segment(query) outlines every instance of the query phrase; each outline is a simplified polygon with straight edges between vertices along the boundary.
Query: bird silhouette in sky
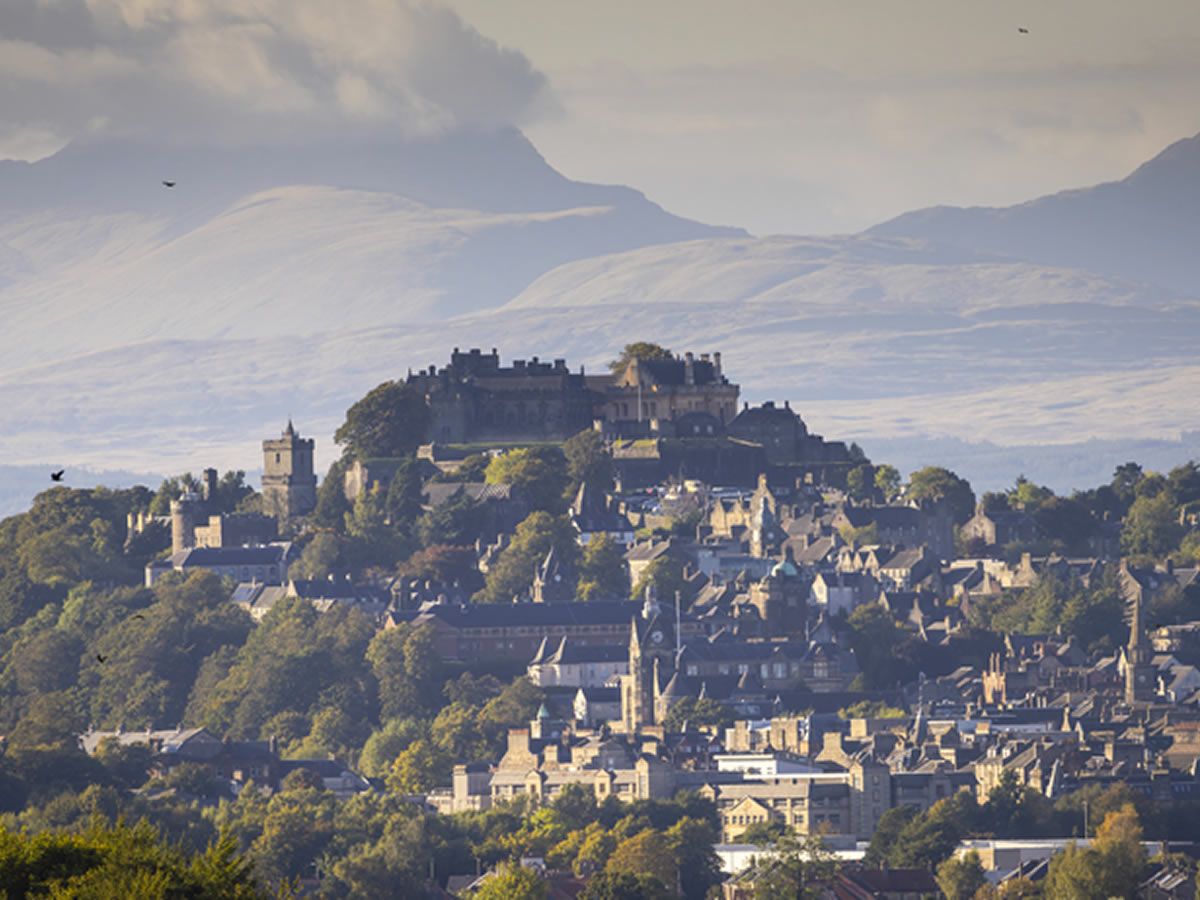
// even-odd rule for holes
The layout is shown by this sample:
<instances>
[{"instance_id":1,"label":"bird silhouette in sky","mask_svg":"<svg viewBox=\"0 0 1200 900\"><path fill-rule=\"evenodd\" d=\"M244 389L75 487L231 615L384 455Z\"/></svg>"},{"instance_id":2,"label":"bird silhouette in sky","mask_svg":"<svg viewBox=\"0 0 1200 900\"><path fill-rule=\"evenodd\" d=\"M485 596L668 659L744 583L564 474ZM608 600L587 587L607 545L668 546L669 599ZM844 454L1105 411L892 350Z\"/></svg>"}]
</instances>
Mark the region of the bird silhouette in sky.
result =
<instances>
[{"instance_id":1,"label":"bird silhouette in sky","mask_svg":"<svg viewBox=\"0 0 1200 900\"><path fill-rule=\"evenodd\" d=\"M60 470L52 472L50 475L52 481L57 482L62 482L65 474L65 470Z\"/></svg>"},{"instance_id":2,"label":"bird silhouette in sky","mask_svg":"<svg viewBox=\"0 0 1200 900\"><path fill-rule=\"evenodd\" d=\"M96 654L96 658L98 662L102 663L106 662L108 657L100 654Z\"/></svg>"},{"instance_id":3,"label":"bird silhouette in sky","mask_svg":"<svg viewBox=\"0 0 1200 900\"><path fill-rule=\"evenodd\" d=\"M162 185L167 188L174 188L178 182L170 180L163 180Z\"/></svg>"},{"instance_id":4,"label":"bird silhouette in sky","mask_svg":"<svg viewBox=\"0 0 1200 900\"><path fill-rule=\"evenodd\" d=\"M1021 34L1029 34L1029 30L1027 28L1023 27L1018 27L1017 31Z\"/></svg>"}]
</instances>

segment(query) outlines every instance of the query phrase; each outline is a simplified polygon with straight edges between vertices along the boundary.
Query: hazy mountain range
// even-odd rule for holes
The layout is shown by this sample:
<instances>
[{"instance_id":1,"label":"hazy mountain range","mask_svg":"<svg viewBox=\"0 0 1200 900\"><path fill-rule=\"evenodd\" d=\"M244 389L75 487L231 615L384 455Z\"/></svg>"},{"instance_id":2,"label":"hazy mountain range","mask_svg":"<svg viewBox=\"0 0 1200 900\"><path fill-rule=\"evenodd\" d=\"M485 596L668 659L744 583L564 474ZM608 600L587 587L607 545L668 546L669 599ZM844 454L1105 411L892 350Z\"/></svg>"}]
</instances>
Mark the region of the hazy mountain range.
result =
<instances>
[{"instance_id":1,"label":"hazy mountain range","mask_svg":"<svg viewBox=\"0 0 1200 900\"><path fill-rule=\"evenodd\" d=\"M630 339L658 340L678 349L722 350L747 399L792 399L813 427L909 467L934 459L948 438L975 444L979 453L958 452L959 469L984 487L1008 483L1021 471L1062 488L1095 481L1147 440L1165 462L1199 454L1200 266L1192 250L1200 236L1200 137L1173 146L1119 183L1055 195L1005 210L935 209L908 214L855 237L755 237L674 217L629 188L579 184L557 174L518 132L503 130L386 146L312 146L303 150L175 148L109 143L73 146L37 163L0 164L0 462L169 472L208 463L254 469L258 442L292 414L327 461L336 451L328 439L347 405L377 382L446 358L452 346L497 346L505 357L541 354L598 367ZM43 486L23 470L0 471L0 494L17 499Z\"/></svg>"}]
</instances>

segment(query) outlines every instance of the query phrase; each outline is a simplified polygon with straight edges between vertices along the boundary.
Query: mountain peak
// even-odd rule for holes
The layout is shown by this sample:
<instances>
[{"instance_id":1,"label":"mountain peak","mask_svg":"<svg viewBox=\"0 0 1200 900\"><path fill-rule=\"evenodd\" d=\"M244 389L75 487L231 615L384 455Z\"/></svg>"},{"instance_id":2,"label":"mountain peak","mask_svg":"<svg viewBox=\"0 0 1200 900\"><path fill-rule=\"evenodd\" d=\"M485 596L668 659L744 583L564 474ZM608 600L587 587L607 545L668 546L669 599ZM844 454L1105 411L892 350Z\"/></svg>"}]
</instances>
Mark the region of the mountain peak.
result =
<instances>
[{"instance_id":1,"label":"mountain peak","mask_svg":"<svg viewBox=\"0 0 1200 900\"><path fill-rule=\"evenodd\" d=\"M1057 193L1006 208L936 207L910 212L868 230L871 235L915 238L1038 263L1078 269L1164 287L1187 296L1200 297L1200 260L1193 250L1200 240L1200 135L1175 142L1121 180Z\"/></svg>"}]
</instances>

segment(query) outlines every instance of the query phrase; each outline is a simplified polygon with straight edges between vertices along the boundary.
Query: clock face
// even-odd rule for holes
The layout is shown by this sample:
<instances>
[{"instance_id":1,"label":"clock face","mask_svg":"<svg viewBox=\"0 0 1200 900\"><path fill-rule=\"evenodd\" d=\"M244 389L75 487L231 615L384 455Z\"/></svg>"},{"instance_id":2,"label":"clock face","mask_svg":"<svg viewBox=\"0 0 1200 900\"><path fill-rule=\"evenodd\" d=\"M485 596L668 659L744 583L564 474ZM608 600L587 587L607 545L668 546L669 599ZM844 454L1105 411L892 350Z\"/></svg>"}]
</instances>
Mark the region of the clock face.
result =
<instances>
[{"instance_id":1,"label":"clock face","mask_svg":"<svg viewBox=\"0 0 1200 900\"><path fill-rule=\"evenodd\" d=\"M661 644L664 638L663 632L659 630L654 630L650 635L651 642L655 644Z\"/></svg>"}]
</instances>

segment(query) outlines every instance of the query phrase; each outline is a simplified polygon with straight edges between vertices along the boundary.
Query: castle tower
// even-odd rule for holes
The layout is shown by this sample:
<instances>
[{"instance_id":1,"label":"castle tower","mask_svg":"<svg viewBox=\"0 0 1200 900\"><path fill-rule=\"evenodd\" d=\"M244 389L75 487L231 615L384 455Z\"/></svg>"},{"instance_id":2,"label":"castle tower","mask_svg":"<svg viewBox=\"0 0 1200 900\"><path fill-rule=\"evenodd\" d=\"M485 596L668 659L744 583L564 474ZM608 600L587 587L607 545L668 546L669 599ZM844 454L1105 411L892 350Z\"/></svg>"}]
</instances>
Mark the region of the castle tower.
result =
<instances>
[{"instance_id":1,"label":"castle tower","mask_svg":"<svg viewBox=\"0 0 1200 900\"><path fill-rule=\"evenodd\" d=\"M263 440L264 464L262 482L262 490L264 513L274 516L283 526L290 520L310 513L316 507L316 477L314 473L314 440L299 437L290 419L280 439Z\"/></svg>"},{"instance_id":2,"label":"castle tower","mask_svg":"<svg viewBox=\"0 0 1200 900\"><path fill-rule=\"evenodd\" d=\"M1125 700L1129 703L1153 701L1156 695L1156 673L1151 661L1151 652L1146 639L1141 596L1139 592L1132 597L1131 606L1129 639L1125 651Z\"/></svg>"},{"instance_id":3,"label":"castle tower","mask_svg":"<svg viewBox=\"0 0 1200 900\"><path fill-rule=\"evenodd\" d=\"M171 501L170 506L172 542L172 553L177 553L183 550L192 549L195 545L195 535L196 519L199 511L200 497L194 493L188 492L181 495L178 499Z\"/></svg>"}]
</instances>

